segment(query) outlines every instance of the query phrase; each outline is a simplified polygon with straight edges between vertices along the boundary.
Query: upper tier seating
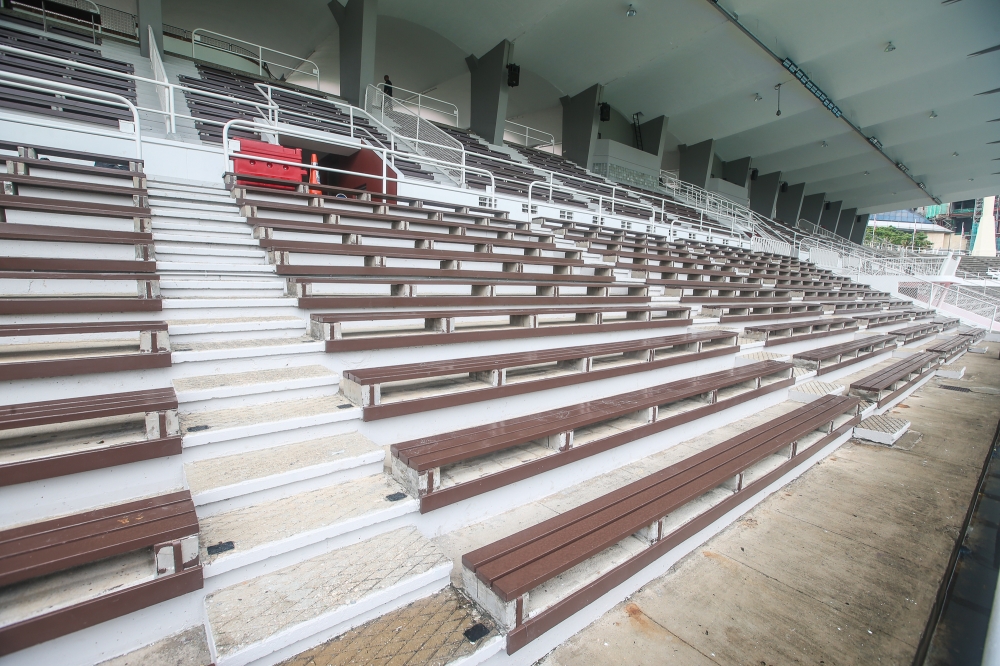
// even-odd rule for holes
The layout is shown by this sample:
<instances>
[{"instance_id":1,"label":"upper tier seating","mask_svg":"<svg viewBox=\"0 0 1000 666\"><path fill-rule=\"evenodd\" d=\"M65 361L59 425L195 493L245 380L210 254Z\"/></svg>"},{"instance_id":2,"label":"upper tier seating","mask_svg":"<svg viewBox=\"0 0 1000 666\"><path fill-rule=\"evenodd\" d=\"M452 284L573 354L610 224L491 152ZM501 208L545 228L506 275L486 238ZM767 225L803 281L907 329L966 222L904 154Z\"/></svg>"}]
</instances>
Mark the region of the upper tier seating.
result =
<instances>
[{"instance_id":1,"label":"upper tier seating","mask_svg":"<svg viewBox=\"0 0 1000 666\"><path fill-rule=\"evenodd\" d=\"M765 361L668 383L631 392L503 421L400 443L391 446L393 475L412 495L420 497L422 512L434 510L507 485L721 411L768 393L794 384L791 364L773 361Z\"/></svg>"},{"instance_id":2,"label":"upper tier seating","mask_svg":"<svg viewBox=\"0 0 1000 666\"><path fill-rule=\"evenodd\" d=\"M467 593L484 607L507 629L507 653L513 653L673 548L688 539L798 465L804 458L844 435L859 421L857 398L826 396L605 495L502 539L462 555L463 581ZM596 580L591 573L568 579L537 595L532 592L577 565L603 553L625 539L634 543L609 556Z\"/></svg>"},{"instance_id":3,"label":"upper tier seating","mask_svg":"<svg viewBox=\"0 0 1000 666\"><path fill-rule=\"evenodd\" d=\"M182 491L34 523L0 531L0 604L6 609L0 625L0 657L156 604L201 588L204 583L198 548L199 525L189 491ZM60 594L54 596L51 589L60 589Z\"/></svg>"},{"instance_id":4,"label":"upper tier seating","mask_svg":"<svg viewBox=\"0 0 1000 666\"><path fill-rule=\"evenodd\" d=\"M287 119L296 125L347 136L352 134L352 117L328 99L324 94L287 85L280 81L259 78L245 73L199 63L198 68L200 78L179 75L179 82L190 88L244 100L250 103L242 104L185 91L186 100L193 117L204 119L195 123L202 140L212 143L222 143L222 123L237 118L252 121L262 116L253 104L267 104L267 100L253 84L264 83L273 86L272 98L281 108ZM353 135L374 146L390 146L389 138L366 118L353 115ZM393 164L406 176L432 181L433 176L414 162L397 157ZM238 129L232 136L259 139L257 134Z\"/></svg>"},{"instance_id":5,"label":"upper tier seating","mask_svg":"<svg viewBox=\"0 0 1000 666\"><path fill-rule=\"evenodd\" d=\"M0 84L0 107L80 121L118 127L120 119L131 123L135 118L127 108L104 103L64 97L57 97L51 94ZM120 77L32 59L17 54L0 53L0 70L39 79L74 85L116 94L136 103L135 81ZM0 26L0 44L128 74L134 74L133 65L102 57L100 50L28 33L5 26Z\"/></svg>"}]
</instances>

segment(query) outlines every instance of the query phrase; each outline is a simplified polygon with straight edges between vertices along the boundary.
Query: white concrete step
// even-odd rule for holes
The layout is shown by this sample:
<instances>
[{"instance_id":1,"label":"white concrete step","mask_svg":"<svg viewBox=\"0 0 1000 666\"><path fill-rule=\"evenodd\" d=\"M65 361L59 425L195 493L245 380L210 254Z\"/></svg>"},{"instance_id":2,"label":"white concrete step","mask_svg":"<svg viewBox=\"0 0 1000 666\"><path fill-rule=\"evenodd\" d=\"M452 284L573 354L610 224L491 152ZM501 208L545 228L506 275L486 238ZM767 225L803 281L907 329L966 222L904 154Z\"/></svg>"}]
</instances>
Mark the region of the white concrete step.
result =
<instances>
[{"instance_id":1,"label":"white concrete step","mask_svg":"<svg viewBox=\"0 0 1000 666\"><path fill-rule=\"evenodd\" d=\"M153 239L159 252L161 247L158 243L175 243L184 246L190 245L196 247L203 245L216 246L229 246L235 248L242 246L259 248L259 241L248 234L242 237L232 234L188 233L181 233L153 230Z\"/></svg>"},{"instance_id":2,"label":"white concrete step","mask_svg":"<svg viewBox=\"0 0 1000 666\"><path fill-rule=\"evenodd\" d=\"M264 369L234 373L214 373L202 376L185 377L172 380L182 410L186 413L236 407L264 400L272 401L277 397L284 400L294 397L316 397L336 394L339 386L340 375L321 365L306 365L280 368ZM315 395L289 395L289 392L310 391ZM255 401L247 401L250 396L260 398Z\"/></svg>"},{"instance_id":3,"label":"white concrete step","mask_svg":"<svg viewBox=\"0 0 1000 666\"><path fill-rule=\"evenodd\" d=\"M235 215L239 215L239 208L232 199L219 201L210 199L200 195L196 198L192 197L183 198L163 197L150 197L150 205L157 208L172 209L179 211L189 211Z\"/></svg>"},{"instance_id":4,"label":"white concrete step","mask_svg":"<svg viewBox=\"0 0 1000 666\"><path fill-rule=\"evenodd\" d=\"M252 233L249 226L245 222L239 221L228 221L206 222L177 220L170 218L156 219L152 224L153 231L183 232L192 234L219 235L225 236L234 235L252 238Z\"/></svg>"},{"instance_id":5,"label":"white concrete step","mask_svg":"<svg viewBox=\"0 0 1000 666\"><path fill-rule=\"evenodd\" d=\"M157 207L151 205L153 219L160 218L173 218L189 220L230 221L238 221L245 222L247 219L237 214L231 214L200 212L196 210L185 210L166 207Z\"/></svg>"},{"instance_id":6,"label":"white concrete step","mask_svg":"<svg viewBox=\"0 0 1000 666\"><path fill-rule=\"evenodd\" d=\"M171 337L219 333L223 334L236 333L243 333L240 337L244 337L248 334L270 331L278 331L295 330L304 333L308 325L307 321L299 317L293 316L279 316L277 317L257 317L211 318L186 320L175 320L169 323L169 332Z\"/></svg>"},{"instance_id":7,"label":"white concrete step","mask_svg":"<svg viewBox=\"0 0 1000 666\"><path fill-rule=\"evenodd\" d=\"M277 663L344 632L350 628L441 590L448 584L452 563L437 547L412 527L405 527L353 544L344 546L248 581L223 588L209 594L205 601L206 615L213 640L213 655L218 666L235 666L253 663Z\"/></svg>"},{"instance_id":8,"label":"white concrete step","mask_svg":"<svg viewBox=\"0 0 1000 666\"><path fill-rule=\"evenodd\" d=\"M316 353L325 351L325 342L303 336L298 338L292 337L276 337L196 342L180 342L172 343L172 362L176 364L188 362L226 360L245 358L249 359L267 356L295 354Z\"/></svg>"},{"instance_id":9,"label":"white concrete step","mask_svg":"<svg viewBox=\"0 0 1000 666\"><path fill-rule=\"evenodd\" d=\"M162 276L174 273L186 273L193 274L197 273L214 275L256 273L276 273L275 266L270 264L259 264L228 262L221 262L215 263L184 261L183 255L170 255L171 261L156 261L157 271Z\"/></svg>"},{"instance_id":10,"label":"white concrete step","mask_svg":"<svg viewBox=\"0 0 1000 666\"><path fill-rule=\"evenodd\" d=\"M279 433L288 433L294 430L334 424L359 418L362 410L338 394L327 396L284 401L273 401L250 410L243 407L180 413L181 430L186 448Z\"/></svg>"},{"instance_id":11,"label":"white concrete step","mask_svg":"<svg viewBox=\"0 0 1000 666\"><path fill-rule=\"evenodd\" d=\"M194 202L198 201L205 201L206 203L225 204L235 207L235 201L228 191L224 189L215 190L206 188L196 188L174 189L158 183L147 182L147 190L150 198L161 201L165 204L169 200Z\"/></svg>"},{"instance_id":12,"label":"white concrete step","mask_svg":"<svg viewBox=\"0 0 1000 666\"><path fill-rule=\"evenodd\" d=\"M196 505L200 519L245 507L347 482L358 478L382 474L385 450L356 432L342 434L253 451L242 451L236 454L192 462L185 465L185 475Z\"/></svg>"},{"instance_id":13,"label":"white concrete step","mask_svg":"<svg viewBox=\"0 0 1000 666\"><path fill-rule=\"evenodd\" d=\"M361 530L369 535L401 526L394 518L418 512L419 501L404 494L401 486L384 474L367 476L208 516L199 515L201 558L206 577L216 576L265 561L269 570L305 559L313 554L294 553L312 546L322 548L323 542L340 537L343 544L351 532ZM236 576L247 579L255 574ZM210 548L222 544L222 548Z\"/></svg>"},{"instance_id":14,"label":"white concrete step","mask_svg":"<svg viewBox=\"0 0 1000 666\"><path fill-rule=\"evenodd\" d=\"M260 249L250 249L242 247L227 247L220 244L213 244L206 246L199 244L156 243L156 250L157 256L167 256L172 258L177 255L188 257L190 261L214 261L218 259L223 259L237 264L244 259L252 259L262 263L266 257L266 252Z\"/></svg>"},{"instance_id":15,"label":"white concrete step","mask_svg":"<svg viewBox=\"0 0 1000 666\"><path fill-rule=\"evenodd\" d=\"M173 179L158 174L157 176L148 178L147 183L148 187L176 193L185 192L196 195L208 194L215 195L223 195L230 196L228 191L221 181L217 185L213 183L195 182L178 179Z\"/></svg>"}]
</instances>

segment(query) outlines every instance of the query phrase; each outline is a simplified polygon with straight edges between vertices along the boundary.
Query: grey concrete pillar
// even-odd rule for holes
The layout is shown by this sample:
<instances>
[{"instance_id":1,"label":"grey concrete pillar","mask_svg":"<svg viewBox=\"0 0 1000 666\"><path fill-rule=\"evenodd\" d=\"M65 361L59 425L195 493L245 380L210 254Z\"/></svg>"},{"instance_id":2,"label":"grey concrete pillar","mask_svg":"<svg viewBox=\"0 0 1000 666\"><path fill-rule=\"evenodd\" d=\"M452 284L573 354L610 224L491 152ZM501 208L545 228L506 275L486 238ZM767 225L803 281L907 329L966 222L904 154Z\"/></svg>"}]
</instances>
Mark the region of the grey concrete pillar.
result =
<instances>
[{"instance_id":1,"label":"grey concrete pillar","mask_svg":"<svg viewBox=\"0 0 1000 666\"><path fill-rule=\"evenodd\" d=\"M504 40L479 59L472 55L465 58L471 74L471 118L470 129L491 144L501 145L503 141L504 127L508 102L507 67L513 53L513 43Z\"/></svg>"},{"instance_id":2,"label":"grey concrete pillar","mask_svg":"<svg viewBox=\"0 0 1000 666\"><path fill-rule=\"evenodd\" d=\"M767 218L775 217L775 210L781 182L781 172L777 171L757 176L756 180L751 181L750 188L749 206L751 210Z\"/></svg>"},{"instance_id":3,"label":"grey concrete pillar","mask_svg":"<svg viewBox=\"0 0 1000 666\"><path fill-rule=\"evenodd\" d=\"M346 6L340 4L338 0L332 0L328 6L337 21L339 30L340 80L340 95L354 106L362 106L367 86L375 82L374 66L375 62L376 34L378 11L378 0L348 0Z\"/></svg>"},{"instance_id":4,"label":"grey concrete pillar","mask_svg":"<svg viewBox=\"0 0 1000 666\"><path fill-rule=\"evenodd\" d=\"M565 96L560 99L563 110L563 156L585 169L589 168L598 133L599 123L599 111L598 106L602 92L602 86L596 84L574 96Z\"/></svg>"},{"instance_id":5,"label":"grey concrete pillar","mask_svg":"<svg viewBox=\"0 0 1000 666\"><path fill-rule=\"evenodd\" d=\"M835 201L833 202L828 202L829 208L824 204L819 225L823 228L834 233L837 226L842 206L843 201Z\"/></svg>"},{"instance_id":6,"label":"grey concrete pillar","mask_svg":"<svg viewBox=\"0 0 1000 666\"><path fill-rule=\"evenodd\" d=\"M799 215L799 219L804 219L816 225L820 224L820 218L823 212L823 205L825 201L825 193L817 193L803 198Z\"/></svg>"},{"instance_id":7,"label":"grey concrete pillar","mask_svg":"<svg viewBox=\"0 0 1000 666\"><path fill-rule=\"evenodd\" d=\"M775 208L775 218L781 221L788 226L794 227L800 217L800 211L802 207L805 183L799 183L794 185L788 185L784 192L779 186Z\"/></svg>"},{"instance_id":8,"label":"grey concrete pillar","mask_svg":"<svg viewBox=\"0 0 1000 666\"><path fill-rule=\"evenodd\" d=\"M751 157L745 157L735 160L727 161L723 163L722 179L739 186L746 188L749 181L749 177L751 164Z\"/></svg>"},{"instance_id":9,"label":"grey concrete pillar","mask_svg":"<svg viewBox=\"0 0 1000 666\"><path fill-rule=\"evenodd\" d=\"M656 155L662 160L666 138L666 130L668 118L662 115L639 125L642 138L645 152Z\"/></svg>"},{"instance_id":10,"label":"grey concrete pillar","mask_svg":"<svg viewBox=\"0 0 1000 666\"><path fill-rule=\"evenodd\" d=\"M708 181L714 157L714 138L699 143L684 147L680 155L680 162L679 179L702 188L706 188Z\"/></svg>"},{"instance_id":11,"label":"grey concrete pillar","mask_svg":"<svg viewBox=\"0 0 1000 666\"><path fill-rule=\"evenodd\" d=\"M863 244L869 220L869 214L857 215L852 227L849 238L853 242L859 244Z\"/></svg>"},{"instance_id":12,"label":"grey concrete pillar","mask_svg":"<svg viewBox=\"0 0 1000 666\"><path fill-rule=\"evenodd\" d=\"M163 37L161 0L137 0L137 13L140 47L140 54L145 57L149 57L149 28L152 28L157 48L162 57L163 51Z\"/></svg>"},{"instance_id":13,"label":"grey concrete pillar","mask_svg":"<svg viewBox=\"0 0 1000 666\"><path fill-rule=\"evenodd\" d=\"M844 238L849 238L854 222L856 216L857 208L855 207L841 210L834 233Z\"/></svg>"}]
</instances>

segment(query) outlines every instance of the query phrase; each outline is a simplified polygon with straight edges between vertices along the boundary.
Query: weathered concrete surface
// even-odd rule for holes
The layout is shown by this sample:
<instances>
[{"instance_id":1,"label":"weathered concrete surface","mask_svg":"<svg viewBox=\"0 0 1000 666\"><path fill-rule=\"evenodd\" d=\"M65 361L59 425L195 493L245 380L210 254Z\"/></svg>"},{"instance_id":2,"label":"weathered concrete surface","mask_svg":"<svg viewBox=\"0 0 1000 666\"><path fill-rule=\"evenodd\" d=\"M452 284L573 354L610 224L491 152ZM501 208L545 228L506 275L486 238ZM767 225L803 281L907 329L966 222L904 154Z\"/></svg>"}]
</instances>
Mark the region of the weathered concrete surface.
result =
<instances>
[{"instance_id":1,"label":"weathered concrete surface","mask_svg":"<svg viewBox=\"0 0 1000 666\"><path fill-rule=\"evenodd\" d=\"M668 574L654 581L543 659L545 666L585 664L825 664L911 664L1000 415L1000 396L984 392L957 392L939 388L939 384L968 387L1000 388L999 345L993 342L987 355L965 355L960 362L969 368L963 380L932 380L889 413L912 422L912 430L892 448L852 441L677 564Z\"/></svg>"}]
</instances>

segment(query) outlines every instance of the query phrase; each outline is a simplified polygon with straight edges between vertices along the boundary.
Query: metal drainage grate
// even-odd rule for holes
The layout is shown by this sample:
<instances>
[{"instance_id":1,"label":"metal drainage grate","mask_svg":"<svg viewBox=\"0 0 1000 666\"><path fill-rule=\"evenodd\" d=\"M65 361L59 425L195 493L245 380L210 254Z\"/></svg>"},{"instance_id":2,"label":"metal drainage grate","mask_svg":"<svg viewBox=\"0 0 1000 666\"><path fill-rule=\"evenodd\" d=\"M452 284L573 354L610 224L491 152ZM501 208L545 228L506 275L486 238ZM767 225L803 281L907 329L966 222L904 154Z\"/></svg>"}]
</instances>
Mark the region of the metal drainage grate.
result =
<instances>
[{"instance_id":1,"label":"metal drainage grate","mask_svg":"<svg viewBox=\"0 0 1000 666\"><path fill-rule=\"evenodd\" d=\"M961 392L973 392L970 388L963 387L950 385L945 385L939 384L938 386L943 389Z\"/></svg>"}]
</instances>

